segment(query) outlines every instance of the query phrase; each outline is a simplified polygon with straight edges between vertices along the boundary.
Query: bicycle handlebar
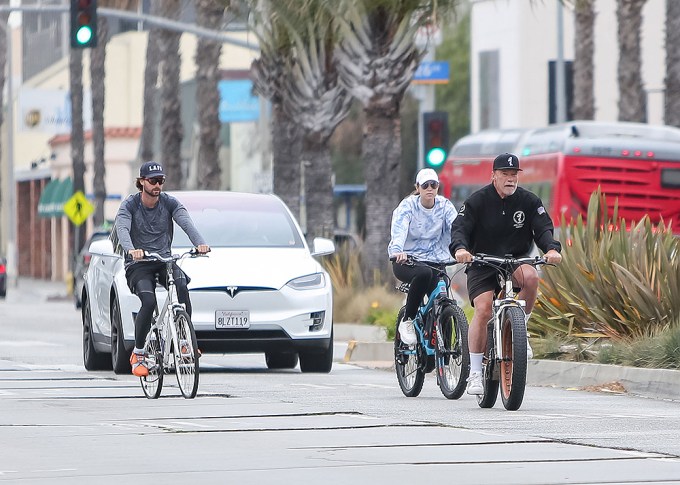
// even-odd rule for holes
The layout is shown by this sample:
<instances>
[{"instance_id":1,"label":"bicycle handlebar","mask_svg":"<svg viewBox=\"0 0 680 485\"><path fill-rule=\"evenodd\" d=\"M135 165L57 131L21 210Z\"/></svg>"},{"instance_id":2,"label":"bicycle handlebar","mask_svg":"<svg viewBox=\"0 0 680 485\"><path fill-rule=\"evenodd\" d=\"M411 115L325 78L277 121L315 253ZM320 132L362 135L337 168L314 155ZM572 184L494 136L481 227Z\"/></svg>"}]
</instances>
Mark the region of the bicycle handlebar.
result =
<instances>
[{"instance_id":1,"label":"bicycle handlebar","mask_svg":"<svg viewBox=\"0 0 680 485\"><path fill-rule=\"evenodd\" d=\"M203 256L207 256L207 254L200 254L195 247L183 253L179 254L173 254L169 257L164 257L159 254L155 252L149 252L144 249L144 259L141 261L157 261L166 263L179 260L187 256L194 257Z\"/></svg>"},{"instance_id":2,"label":"bicycle handlebar","mask_svg":"<svg viewBox=\"0 0 680 485\"><path fill-rule=\"evenodd\" d=\"M554 264L548 262L542 257L538 256L532 257L516 258L512 256L501 257L480 253L473 256L472 261L464 264L470 264L479 263L490 266L510 264L514 265L529 264L533 266L548 265L554 266Z\"/></svg>"},{"instance_id":3,"label":"bicycle handlebar","mask_svg":"<svg viewBox=\"0 0 680 485\"><path fill-rule=\"evenodd\" d=\"M407 266L411 266L420 265L429 267L435 270L439 270L443 267L453 266L459 263L455 260L448 262L437 263L433 264L423 261L417 260L410 255L407 255L407 260L400 264L403 264ZM390 257L388 261L396 262L396 257Z\"/></svg>"}]
</instances>

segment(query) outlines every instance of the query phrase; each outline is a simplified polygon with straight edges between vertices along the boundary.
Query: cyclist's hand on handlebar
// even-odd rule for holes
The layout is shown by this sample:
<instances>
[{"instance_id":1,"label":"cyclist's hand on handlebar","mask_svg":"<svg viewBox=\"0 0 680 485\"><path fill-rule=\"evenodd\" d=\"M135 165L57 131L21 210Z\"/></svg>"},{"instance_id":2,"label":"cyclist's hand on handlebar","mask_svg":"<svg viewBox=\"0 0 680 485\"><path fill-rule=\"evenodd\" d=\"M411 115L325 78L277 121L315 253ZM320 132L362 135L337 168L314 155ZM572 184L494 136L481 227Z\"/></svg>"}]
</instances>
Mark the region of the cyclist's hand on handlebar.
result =
<instances>
[{"instance_id":1,"label":"cyclist's hand on handlebar","mask_svg":"<svg viewBox=\"0 0 680 485\"><path fill-rule=\"evenodd\" d=\"M407 253L403 252L402 252L394 255L394 259L397 263L401 264L407 261L408 257Z\"/></svg>"},{"instance_id":2,"label":"cyclist's hand on handlebar","mask_svg":"<svg viewBox=\"0 0 680 485\"><path fill-rule=\"evenodd\" d=\"M199 254L205 254L211 251L211 248L206 244L202 244L198 246L197 245L196 249Z\"/></svg>"},{"instance_id":3,"label":"cyclist's hand on handlebar","mask_svg":"<svg viewBox=\"0 0 680 485\"><path fill-rule=\"evenodd\" d=\"M553 249L550 250L544 254L544 258L548 264L558 264L561 262L562 258L561 254L557 251Z\"/></svg>"},{"instance_id":4,"label":"cyclist's hand on handlebar","mask_svg":"<svg viewBox=\"0 0 680 485\"><path fill-rule=\"evenodd\" d=\"M460 248L455 251L455 252L454 256L457 262L462 263L467 263L472 262L473 258L472 254L464 248Z\"/></svg>"},{"instance_id":5,"label":"cyclist's hand on handlebar","mask_svg":"<svg viewBox=\"0 0 680 485\"><path fill-rule=\"evenodd\" d=\"M135 262L144 258L144 250L140 249L133 249L128 251L128 254Z\"/></svg>"}]
</instances>

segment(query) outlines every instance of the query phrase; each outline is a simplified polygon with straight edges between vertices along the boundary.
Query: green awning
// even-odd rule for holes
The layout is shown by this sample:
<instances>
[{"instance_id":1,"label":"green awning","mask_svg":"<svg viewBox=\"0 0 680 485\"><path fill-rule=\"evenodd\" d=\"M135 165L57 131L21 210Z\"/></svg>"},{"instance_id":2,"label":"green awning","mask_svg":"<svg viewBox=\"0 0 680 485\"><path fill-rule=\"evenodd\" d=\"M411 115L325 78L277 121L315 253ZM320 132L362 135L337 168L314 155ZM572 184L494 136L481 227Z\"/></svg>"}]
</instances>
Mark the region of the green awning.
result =
<instances>
[{"instance_id":1,"label":"green awning","mask_svg":"<svg viewBox=\"0 0 680 485\"><path fill-rule=\"evenodd\" d=\"M73 186L70 176L62 180L55 179L51 181L45 186L39 200L38 207L38 215L41 217L60 217L64 216L63 208L64 204L73 194Z\"/></svg>"}]
</instances>

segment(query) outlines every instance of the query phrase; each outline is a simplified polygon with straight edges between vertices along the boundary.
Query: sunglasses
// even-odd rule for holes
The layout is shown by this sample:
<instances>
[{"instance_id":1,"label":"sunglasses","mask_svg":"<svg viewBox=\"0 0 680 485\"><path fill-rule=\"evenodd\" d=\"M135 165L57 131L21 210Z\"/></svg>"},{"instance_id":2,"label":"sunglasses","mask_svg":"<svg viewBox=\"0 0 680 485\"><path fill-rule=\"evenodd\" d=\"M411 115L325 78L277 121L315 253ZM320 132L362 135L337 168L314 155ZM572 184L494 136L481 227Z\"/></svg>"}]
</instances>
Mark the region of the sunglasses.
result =
<instances>
[{"instance_id":1,"label":"sunglasses","mask_svg":"<svg viewBox=\"0 0 680 485\"><path fill-rule=\"evenodd\" d=\"M431 187L434 189L436 189L439 187L439 183L434 181L429 181L431 182L426 182L420 185L421 188L426 190L427 189Z\"/></svg>"},{"instance_id":2,"label":"sunglasses","mask_svg":"<svg viewBox=\"0 0 680 485\"><path fill-rule=\"evenodd\" d=\"M161 178L147 178L146 180L152 185L163 185L165 182L165 178Z\"/></svg>"}]
</instances>

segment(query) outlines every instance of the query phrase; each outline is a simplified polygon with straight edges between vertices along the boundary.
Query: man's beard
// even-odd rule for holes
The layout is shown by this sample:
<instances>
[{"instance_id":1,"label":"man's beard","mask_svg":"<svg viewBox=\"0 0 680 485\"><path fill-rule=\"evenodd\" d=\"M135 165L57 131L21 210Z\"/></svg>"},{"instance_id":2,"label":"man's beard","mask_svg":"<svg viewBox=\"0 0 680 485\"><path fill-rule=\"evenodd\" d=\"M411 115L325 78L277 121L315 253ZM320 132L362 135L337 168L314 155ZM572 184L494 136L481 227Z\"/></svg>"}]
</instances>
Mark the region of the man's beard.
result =
<instances>
[{"instance_id":1,"label":"man's beard","mask_svg":"<svg viewBox=\"0 0 680 485\"><path fill-rule=\"evenodd\" d=\"M146 189L146 187L143 188L143 189L146 194L152 197L157 197L160 195L160 191L159 190L158 194L153 194L155 193L151 192L156 189L152 189L152 191L150 191Z\"/></svg>"}]
</instances>

